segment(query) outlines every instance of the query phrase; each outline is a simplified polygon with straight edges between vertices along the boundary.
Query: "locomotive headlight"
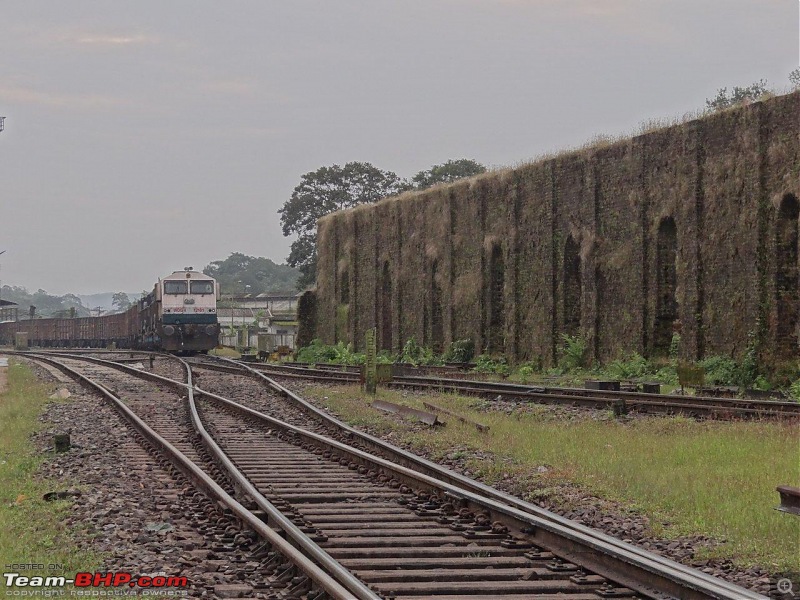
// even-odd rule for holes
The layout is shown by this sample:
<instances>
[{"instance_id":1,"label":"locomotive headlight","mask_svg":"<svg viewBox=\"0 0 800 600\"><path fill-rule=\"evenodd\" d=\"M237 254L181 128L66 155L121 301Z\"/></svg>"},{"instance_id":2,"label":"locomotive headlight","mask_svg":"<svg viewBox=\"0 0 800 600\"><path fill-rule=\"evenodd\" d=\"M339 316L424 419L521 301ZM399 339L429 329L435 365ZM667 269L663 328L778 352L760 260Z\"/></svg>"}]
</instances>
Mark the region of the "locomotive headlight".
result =
<instances>
[{"instance_id":1,"label":"locomotive headlight","mask_svg":"<svg viewBox=\"0 0 800 600\"><path fill-rule=\"evenodd\" d=\"M215 335L216 331L216 327L213 325L207 325L205 329L207 335L211 336Z\"/></svg>"},{"instance_id":2,"label":"locomotive headlight","mask_svg":"<svg viewBox=\"0 0 800 600\"><path fill-rule=\"evenodd\" d=\"M175 331L175 327L171 325L167 325L163 327L163 332L165 336L170 336L174 335Z\"/></svg>"}]
</instances>

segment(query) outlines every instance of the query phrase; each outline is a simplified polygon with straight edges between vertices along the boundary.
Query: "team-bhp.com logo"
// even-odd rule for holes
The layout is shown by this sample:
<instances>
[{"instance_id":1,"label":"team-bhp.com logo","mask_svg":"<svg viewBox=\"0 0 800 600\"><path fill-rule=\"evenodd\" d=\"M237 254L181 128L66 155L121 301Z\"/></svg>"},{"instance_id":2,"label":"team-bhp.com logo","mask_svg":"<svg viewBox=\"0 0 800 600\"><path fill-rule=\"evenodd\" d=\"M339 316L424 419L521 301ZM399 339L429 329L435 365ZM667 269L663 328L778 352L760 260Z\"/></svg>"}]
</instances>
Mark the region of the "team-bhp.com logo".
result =
<instances>
[{"instance_id":1,"label":"team-bhp.com logo","mask_svg":"<svg viewBox=\"0 0 800 600\"><path fill-rule=\"evenodd\" d=\"M3 574L5 581L6 587L31 588L51 588L72 585L77 588L123 587L138 588L184 588L188 586L187 578L182 576L144 576L134 577L130 572L119 572L97 573L82 572L76 573L75 578L67 578L63 576L25 576L12 572Z\"/></svg>"}]
</instances>

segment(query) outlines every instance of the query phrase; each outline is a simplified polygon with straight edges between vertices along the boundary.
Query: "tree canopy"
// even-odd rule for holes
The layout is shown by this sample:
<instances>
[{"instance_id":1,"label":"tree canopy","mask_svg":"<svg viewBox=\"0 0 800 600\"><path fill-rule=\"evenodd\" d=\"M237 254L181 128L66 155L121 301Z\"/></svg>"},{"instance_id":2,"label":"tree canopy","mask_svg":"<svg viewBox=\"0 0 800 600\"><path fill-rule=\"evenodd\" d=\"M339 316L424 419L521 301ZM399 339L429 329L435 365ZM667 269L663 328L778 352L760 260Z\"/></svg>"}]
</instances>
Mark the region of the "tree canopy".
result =
<instances>
[{"instance_id":1,"label":"tree canopy","mask_svg":"<svg viewBox=\"0 0 800 600\"><path fill-rule=\"evenodd\" d=\"M440 183L449 183L459 179L480 174L486 172L486 167L475 161L470 159L460 159L458 160L450 160L445 163L433 166L429 169L418 172L412 179L417 189L424 189Z\"/></svg>"},{"instance_id":2,"label":"tree canopy","mask_svg":"<svg viewBox=\"0 0 800 600\"><path fill-rule=\"evenodd\" d=\"M298 282L298 287L302 288L313 284L316 276L316 224L318 219L329 213L367 203L372 203L384 197L396 194L413 187L392 172L379 169L367 162L350 162L342 166L334 164L303 175L300 183L294 189L291 197L280 210L282 228L284 236L295 235L299 236L292 244L290 254L287 261L290 266L298 268L302 274Z\"/></svg>"},{"instance_id":3,"label":"tree canopy","mask_svg":"<svg viewBox=\"0 0 800 600\"><path fill-rule=\"evenodd\" d=\"M366 162L351 162L341 166L335 164L302 175L300 184L294 188L291 198L287 200L279 211L284 236L296 235L287 262L290 266L298 268L301 274L297 284L300 289L313 285L316 277L316 236L317 220L329 213L367 203L374 203L382 198L413 189L424 189L438 183L446 183L485 172L484 166L471 159L460 159L447 162L416 174L410 182L399 177L394 172L381 170Z\"/></svg>"},{"instance_id":4,"label":"tree canopy","mask_svg":"<svg viewBox=\"0 0 800 600\"><path fill-rule=\"evenodd\" d=\"M267 258L247 256L241 253L235 252L224 260L212 262L202 270L205 274L215 278L219 282L222 292L228 294L279 292L284 292L293 290L300 274L297 270L286 265L280 265Z\"/></svg>"},{"instance_id":5,"label":"tree canopy","mask_svg":"<svg viewBox=\"0 0 800 600\"><path fill-rule=\"evenodd\" d=\"M127 293L119 291L113 294L112 301L112 306L116 312L123 312L127 310L131 307L131 301Z\"/></svg>"},{"instance_id":6,"label":"tree canopy","mask_svg":"<svg viewBox=\"0 0 800 600\"><path fill-rule=\"evenodd\" d=\"M45 290L40 289L35 292L29 292L25 287L3 285L0 298L14 302L19 305L20 315L27 314L29 305L35 306L37 315L43 318L64 315L89 316L89 309L82 304L80 298L73 294L66 294L62 296L49 295Z\"/></svg>"}]
</instances>

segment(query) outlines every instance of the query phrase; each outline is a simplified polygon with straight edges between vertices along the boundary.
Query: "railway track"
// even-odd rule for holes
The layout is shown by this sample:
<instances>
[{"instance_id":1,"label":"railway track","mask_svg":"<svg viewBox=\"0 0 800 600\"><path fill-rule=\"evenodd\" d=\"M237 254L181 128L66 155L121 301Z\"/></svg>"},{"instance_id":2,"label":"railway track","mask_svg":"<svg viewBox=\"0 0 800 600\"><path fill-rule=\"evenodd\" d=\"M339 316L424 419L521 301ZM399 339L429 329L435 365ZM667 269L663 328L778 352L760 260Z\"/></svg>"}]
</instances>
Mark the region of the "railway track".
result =
<instances>
[{"instance_id":1,"label":"railway track","mask_svg":"<svg viewBox=\"0 0 800 600\"><path fill-rule=\"evenodd\" d=\"M268 592L272 598L332 598L336 600L368 599L375 600L379 597L351 574L333 561L275 507L246 495L248 483L235 468L226 468L218 447L214 447L199 418L191 380L191 372L185 364L185 381L167 379L123 365L85 355L34 354L26 352L26 356L61 369L104 396L128 424L198 489L221 506L226 514L233 517L265 541L270 552L260 566L260 571L253 574L255 591ZM228 544L214 546L213 551L227 553L233 546L246 544L248 537L239 535L228 526L219 540ZM163 387L173 388L173 393L164 393ZM142 385L142 378L156 384ZM209 525L203 524L202 533L209 531ZM327 568L321 567L326 561L330 563ZM257 550L263 555L264 546Z\"/></svg>"},{"instance_id":2,"label":"railway track","mask_svg":"<svg viewBox=\"0 0 800 600\"><path fill-rule=\"evenodd\" d=\"M695 418L724 419L741 419L764 418L787 419L800 418L800 402L725 398L698 396L673 396L640 392L593 390L573 388L514 384L510 383L407 375L394 377L384 385L393 387L481 396L485 398L582 407L602 409L612 409L624 413L630 411L652 414L686 415ZM248 364L248 366L266 374L275 376L307 379L332 383L359 383L360 374L352 367L341 370L313 368L306 366Z\"/></svg>"},{"instance_id":3,"label":"railway track","mask_svg":"<svg viewBox=\"0 0 800 600\"><path fill-rule=\"evenodd\" d=\"M271 506L303 530L340 568L386 598L563 598L577 600L612 597L691 598L757 598L761 596L639 549L542 510L442 468L346 427L339 432L349 445L310 430L320 416L309 412L304 426L293 425L192 385L189 373L184 381L162 377L154 379L184 395L191 421L233 486L263 513ZM134 378L157 377L122 365L86 357L82 360L120 371ZM183 432L147 413L166 438L186 439L187 423ZM276 400L303 401L261 374L254 373L276 392ZM376 443L384 455L396 453L396 462L366 451ZM179 412L174 405L165 407L173 422Z\"/></svg>"}]
</instances>

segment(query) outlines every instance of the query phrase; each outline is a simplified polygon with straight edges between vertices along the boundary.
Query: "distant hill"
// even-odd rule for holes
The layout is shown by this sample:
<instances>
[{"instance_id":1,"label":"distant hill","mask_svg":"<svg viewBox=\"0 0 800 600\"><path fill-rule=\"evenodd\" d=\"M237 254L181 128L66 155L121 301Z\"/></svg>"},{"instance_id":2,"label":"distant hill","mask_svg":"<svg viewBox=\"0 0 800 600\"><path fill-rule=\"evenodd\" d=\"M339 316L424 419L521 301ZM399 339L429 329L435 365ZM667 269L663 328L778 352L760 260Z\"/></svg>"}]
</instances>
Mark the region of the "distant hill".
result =
<instances>
[{"instance_id":1,"label":"distant hill","mask_svg":"<svg viewBox=\"0 0 800 600\"><path fill-rule=\"evenodd\" d=\"M115 292L106 292L89 295L77 295L84 306L93 311L98 307L101 307L102 311L110 311L114 308L112 303L112 299ZM131 302L138 300L141 296L141 291L137 292L128 292L127 294Z\"/></svg>"},{"instance_id":2,"label":"distant hill","mask_svg":"<svg viewBox=\"0 0 800 600\"><path fill-rule=\"evenodd\" d=\"M66 294L62 296L49 295L45 290L40 289L35 292L30 292L23 287L3 285L0 294L0 298L19 304L20 316L27 315L30 306L36 306L36 314L45 317L54 317L65 316L74 307L76 316L89 316L89 310L78 296L71 294Z\"/></svg>"}]
</instances>

